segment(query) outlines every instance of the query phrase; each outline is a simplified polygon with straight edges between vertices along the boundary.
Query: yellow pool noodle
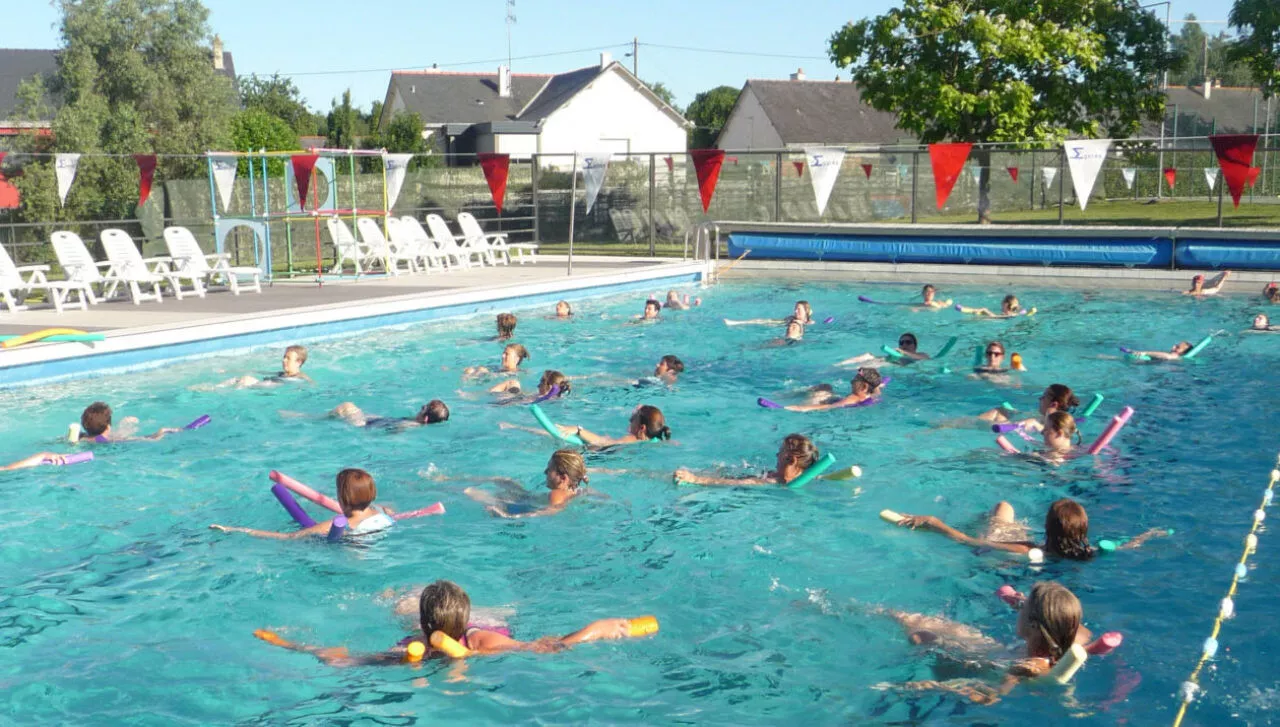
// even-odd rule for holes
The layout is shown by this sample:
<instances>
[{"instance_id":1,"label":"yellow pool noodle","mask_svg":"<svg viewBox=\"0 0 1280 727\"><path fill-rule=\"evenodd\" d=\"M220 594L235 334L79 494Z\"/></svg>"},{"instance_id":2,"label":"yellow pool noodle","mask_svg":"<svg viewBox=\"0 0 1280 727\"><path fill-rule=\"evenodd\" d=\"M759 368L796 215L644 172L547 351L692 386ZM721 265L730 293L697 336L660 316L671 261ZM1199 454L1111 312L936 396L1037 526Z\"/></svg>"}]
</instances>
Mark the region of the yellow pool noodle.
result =
<instances>
[{"instance_id":1,"label":"yellow pool noodle","mask_svg":"<svg viewBox=\"0 0 1280 727\"><path fill-rule=\"evenodd\" d=\"M629 620L629 633L632 638L646 636L659 632L659 624L654 616L641 616Z\"/></svg>"}]
</instances>

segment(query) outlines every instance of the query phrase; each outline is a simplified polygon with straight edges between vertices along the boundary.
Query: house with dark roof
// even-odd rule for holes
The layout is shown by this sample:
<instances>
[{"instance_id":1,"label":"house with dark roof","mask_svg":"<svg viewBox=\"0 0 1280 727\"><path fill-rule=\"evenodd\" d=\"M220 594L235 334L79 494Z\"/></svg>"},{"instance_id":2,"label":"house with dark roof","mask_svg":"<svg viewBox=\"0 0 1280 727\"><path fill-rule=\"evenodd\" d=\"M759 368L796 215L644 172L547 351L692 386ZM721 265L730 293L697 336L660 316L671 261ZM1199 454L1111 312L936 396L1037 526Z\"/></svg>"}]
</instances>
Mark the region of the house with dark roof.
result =
<instances>
[{"instance_id":1,"label":"house with dark roof","mask_svg":"<svg viewBox=\"0 0 1280 727\"><path fill-rule=\"evenodd\" d=\"M611 152L617 154L680 153L686 151L689 122L607 53L602 53L600 64L559 74L513 74L504 65L494 73L445 72L436 69L396 71L391 76L378 128L385 128L397 112L416 112L424 122L424 133L442 153L463 155L486 152L507 153L520 160L542 155L542 165L566 169L572 162L572 153ZM452 158L450 163L471 164L468 158Z\"/></svg>"},{"instance_id":2,"label":"house with dark roof","mask_svg":"<svg viewBox=\"0 0 1280 727\"><path fill-rule=\"evenodd\" d=\"M1168 89L1164 132L1166 138L1208 135L1218 133L1274 133L1277 129L1277 119L1280 114L1280 99L1266 99L1259 88L1223 87L1217 84L1206 91L1203 85L1194 88L1180 87ZM1160 132L1160 123L1148 123L1143 125L1142 136L1157 138Z\"/></svg>"}]
</instances>

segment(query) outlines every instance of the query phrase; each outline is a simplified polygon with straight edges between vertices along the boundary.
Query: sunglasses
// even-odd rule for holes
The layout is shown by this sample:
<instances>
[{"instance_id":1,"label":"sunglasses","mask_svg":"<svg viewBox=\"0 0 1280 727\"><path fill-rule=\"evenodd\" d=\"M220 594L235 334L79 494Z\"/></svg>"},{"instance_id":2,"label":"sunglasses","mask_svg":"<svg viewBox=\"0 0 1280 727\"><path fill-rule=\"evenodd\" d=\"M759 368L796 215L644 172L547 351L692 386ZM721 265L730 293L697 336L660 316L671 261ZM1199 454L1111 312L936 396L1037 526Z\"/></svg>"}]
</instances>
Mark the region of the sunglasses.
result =
<instances>
[{"instance_id":1,"label":"sunglasses","mask_svg":"<svg viewBox=\"0 0 1280 727\"><path fill-rule=\"evenodd\" d=\"M1000 356L1004 355L1004 350L994 350L990 349L986 351L986 356Z\"/></svg>"}]
</instances>

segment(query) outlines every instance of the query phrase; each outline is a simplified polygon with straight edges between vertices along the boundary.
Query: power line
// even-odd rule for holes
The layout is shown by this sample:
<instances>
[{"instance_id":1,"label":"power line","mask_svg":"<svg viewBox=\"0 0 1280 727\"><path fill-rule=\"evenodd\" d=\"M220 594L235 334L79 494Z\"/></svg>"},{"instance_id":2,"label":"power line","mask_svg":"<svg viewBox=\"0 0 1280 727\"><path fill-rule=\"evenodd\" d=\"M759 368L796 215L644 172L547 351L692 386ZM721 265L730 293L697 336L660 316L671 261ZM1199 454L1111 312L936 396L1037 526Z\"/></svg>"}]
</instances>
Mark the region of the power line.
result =
<instances>
[{"instance_id":1,"label":"power line","mask_svg":"<svg viewBox=\"0 0 1280 727\"><path fill-rule=\"evenodd\" d=\"M381 68L332 70L289 73L277 72L283 76L349 75L371 73L383 73L406 69L434 67L441 68L449 68L507 62L518 60L528 60L608 50L632 46L631 42L608 45L520 56L485 59L448 63L422 64L412 64Z\"/></svg>"},{"instance_id":2,"label":"power line","mask_svg":"<svg viewBox=\"0 0 1280 727\"><path fill-rule=\"evenodd\" d=\"M805 60L829 61L830 59L826 56L762 53L754 51L738 51L732 50L682 46L642 42L638 45L664 49L724 55L743 56Z\"/></svg>"}]
</instances>

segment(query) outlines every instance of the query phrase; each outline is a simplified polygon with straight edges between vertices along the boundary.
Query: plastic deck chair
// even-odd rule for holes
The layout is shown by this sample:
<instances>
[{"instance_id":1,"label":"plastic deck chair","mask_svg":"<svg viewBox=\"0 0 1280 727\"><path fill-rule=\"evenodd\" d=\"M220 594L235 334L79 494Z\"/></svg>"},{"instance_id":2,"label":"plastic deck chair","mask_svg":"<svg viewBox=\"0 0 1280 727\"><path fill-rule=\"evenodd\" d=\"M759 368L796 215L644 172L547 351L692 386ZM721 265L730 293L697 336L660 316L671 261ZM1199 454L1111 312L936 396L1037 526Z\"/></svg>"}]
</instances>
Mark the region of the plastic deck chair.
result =
<instances>
[{"instance_id":1,"label":"plastic deck chair","mask_svg":"<svg viewBox=\"0 0 1280 727\"><path fill-rule=\"evenodd\" d=\"M249 278L250 284L244 287L248 290L261 293L261 271L258 267L244 266L230 266L230 255L224 253L204 254L192 233L187 228L175 226L164 229L163 236L173 262L173 269L178 272L200 275L208 285L212 286L215 280L222 280L233 295L239 295L241 289L240 278Z\"/></svg>"},{"instance_id":2,"label":"plastic deck chair","mask_svg":"<svg viewBox=\"0 0 1280 727\"><path fill-rule=\"evenodd\" d=\"M91 292L96 285L101 299L109 299L116 296L118 292L119 281L109 277L100 269L110 270L111 262L96 262L78 234L68 231L58 231L51 234L51 242L60 267L62 267L67 281L88 285Z\"/></svg>"},{"instance_id":3,"label":"plastic deck chair","mask_svg":"<svg viewBox=\"0 0 1280 727\"><path fill-rule=\"evenodd\" d=\"M529 253L528 259L536 265L536 252L539 245L532 243L509 243L507 233L485 233L477 220L471 213L461 212L458 216L459 226L466 238L471 239L478 237L484 239L496 250L500 251L505 259L510 262L510 251L515 251L517 256L517 262L523 265L526 259L525 252Z\"/></svg>"},{"instance_id":4,"label":"plastic deck chair","mask_svg":"<svg viewBox=\"0 0 1280 727\"><path fill-rule=\"evenodd\" d=\"M203 299L205 292L202 276L188 272L177 272L170 269L173 260L168 257L143 258L132 238L124 230L114 229L102 230L100 239L111 266L106 277L113 277L128 288L133 302L138 305L142 300L154 298L157 302L161 301L161 284L167 282L179 301L183 298L182 280L189 281L195 294ZM153 294L143 294L142 286L152 286Z\"/></svg>"},{"instance_id":5,"label":"plastic deck chair","mask_svg":"<svg viewBox=\"0 0 1280 727\"><path fill-rule=\"evenodd\" d=\"M387 240L377 220L367 217L357 219L357 230L361 239L369 248L372 254L382 255L387 266L387 272L393 275L399 275L401 263L405 265L405 272L412 273L417 272L418 268L415 255L410 251Z\"/></svg>"},{"instance_id":6,"label":"plastic deck chair","mask_svg":"<svg viewBox=\"0 0 1280 727\"><path fill-rule=\"evenodd\" d=\"M486 261L491 265L495 264L491 251L468 245L458 245L458 239L452 233L444 219L440 215L432 213L426 216L427 226L433 238L443 251L465 267L470 266L472 256L476 257L478 264L483 265Z\"/></svg>"},{"instance_id":7,"label":"plastic deck chair","mask_svg":"<svg viewBox=\"0 0 1280 727\"><path fill-rule=\"evenodd\" d=\"M383 261L380 256L375 256L368 246L355 238L343 220L333 215L326 220L327 227L336 249L338 258L330 274L341 274L345 261L350 261L353 265L357 276L365 273L374 267L383 265Z\"/></svg>"},{"instance_id":8,"label":"plastic deck chair","mask_svg":"<svg viewBox=\"0 0 1280 727\"><path fill-rule=\"evenodd\" d=\"M17 266L4 248L0 245L0 298L11 313L27 309L26 300L34 290L45 290L57 313L61 313L67 304L87 311L88 304L98 302L88 284L71 281L48 281L45 274L51 269L49 265L41 265ZM78 302L69 304L68 300L72 293L78 294Z\"/></svg>"},{"instance_id":9,"label":"plastic deck chair","mask_svg":"<svg viewBox=\"0 0 1280 727\"><path fill-rule=\"evenodd\" d=\"M445 271L449 269L448 259L437 247L434 242L415 221L412 226L402 218L389 217L387 223L391 243L398 246L408 254L412 254L424 272L434 268Z\"/></svg>"}]
</instances>

